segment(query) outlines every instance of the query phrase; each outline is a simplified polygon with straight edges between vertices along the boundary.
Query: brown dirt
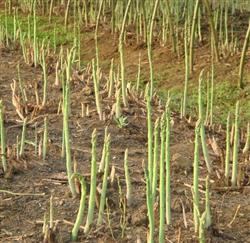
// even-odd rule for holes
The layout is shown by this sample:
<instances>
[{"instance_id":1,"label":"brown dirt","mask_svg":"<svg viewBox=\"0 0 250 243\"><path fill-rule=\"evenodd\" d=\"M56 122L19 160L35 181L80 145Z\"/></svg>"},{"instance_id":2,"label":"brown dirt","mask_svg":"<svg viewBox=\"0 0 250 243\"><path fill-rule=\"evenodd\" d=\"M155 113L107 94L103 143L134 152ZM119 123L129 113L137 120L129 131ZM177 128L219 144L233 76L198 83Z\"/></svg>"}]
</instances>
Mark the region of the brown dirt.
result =
<instances>
[{"instance_id":1,"label":"brown dirt","mask_svg":"<svg viewBox=\"0 0 250 243\"><path fill-rule=\"evenodd\" d=\"M185 66L183 48L181 47L184 43L179 42L180 48L179 46L180 52L179 56L173 53L169 44L165 45L161 44L158 38L155 38L153 42L153 58L155 79L157 84L155 88L159 90L164 90L176 87L184 87L185 73ZM241 25L236 27L239 40L239 45L236 53L232 56L228 54L221 56L221 61L215 64L215 82L218 83L227 81L233 84L237 84L238 80L239 65L243 43L248 24L248 19L244 18L244 15L239 13L239 19L242 21L234 20L237 25L237 21L241 23ZM149 81L149 67L146 43L141 39L138 44L133 29L128 34L124 53L126 74L126 80L136 80L138 68L139 52L141 52L141 78L144 84ZM114 57L115 63L119 63L118 36L113 36L110 32L109 27L101 26L99 32L98 42L99 56L102 70L103 70L107 73L110 66L110 60ZM194 47L194 70L190 77L190 85L198 83L198 77L202 69L209 71L211 70L211 50L209 40L206 34L209 31L207 25L204 30L202 42L197 43ZM82 30L82 59L84 62L88 62L95 57L94 32L84 28ZM250 51L247 52L245 64L245 69L246 77L250 76L248 71L250 68ZM247 82L250 78L246 78Z\"/></svg>"},{"instance_id":2,"label":"brown dirt","mask_svg":"<svg viewBox=\"0 0 250 243\"><path fill-rule=\"evenodd\" d=\"M72 199L69 192L65 170L65 160L61 158L62 114L57 115L58 104L61 97L61 90L53 86L54 80L54 72L49 75L49 94L47 107L32 114L32 110L35 103L34 91L34 83L38 83L40 98L42 94L42 73L40 68L36 68L26 65L21 61L21 76L25 86L30 107L29 120L35 119L39 128L42 132L44 116L48 116L49 126L49 149L47 158L44 162L34 154L34 148L28 144L25 149L25 156L18 161L15 157L13 151L16 141L16 136L21 134L22 127L11 101L11 91L10 86L12 79L16 79L16 67L21 58L19 51L13 51L0 48L0 97L3 101L6 108L5 124L9 149L8 161L13 167L8 179L1 175L0 179L1 189L22 193L46 193L42 196L15 196L4 193L0 193L0 241L5 242L42 242L42 224L43 216L48 208L50 195L54 194L54 219L59 220L58 231L63 243L69 241L72 227L62 220L74 222L80 199ZM70 121L72 153L78 164L78 171L85 175L89 185L91 137L92 130L97 127L98 139L98 161L100 161L104 134L104 127L108 126L112 137L111 150L111 164L115 166L117 174L120 178L123 192L125 193L125 186L123 164L124 151L127 147L129 151L129 165L132 179L134 203L127 211L126 217L127 221L124 238L121 237L119 199L117 183L108 186L108 197L110 209L110 220L114 238L113 240L107 221L107 214L104 215L104 224L97 229L94 225L89 235L85 236L81 230L78 238L80 242L135 242L137 238L146 243L147 222L145 188L145 182L142 163L146 158L147 137L145 104L140 100L136 94L132 93L129 99L130 109L124 109L123 114L128 117L129 126L119 129L110 115L113 100L107 98L107 93L102 91L102 99L106 120L100 123L96 113L92 86L85 83L89 74L85 73L84 78L74 77L71 88L71 116ZM250 172L249 163L244 163L244 158L240 155L241 187L237 189L231 189L225 186L221 161L223 156L217 156L209 147L212 155L214 172L211 176L211 209L213 216L213 224L206 234L207 242L249 242L250 212L250 201L249 194L250 190L249 177ZM192 160L194 133L194 122L189 123L179 119L177 114L172 113L173 125L171 131L171 154L179 153L178 159L172 162L171 167L172 209L173 223L170 227L166 227L166 237L169 242L196 242L193 224L192 203L191 191L189 185L192 185ZM214 135L220 148L224 153L225 143L225 132L216 130L208 132L210 136ZM90 116L84 118L80 117L81 109L81 101L90 104ZM201 159L201 189L204 190L204 179L207 173L203 159ZM27 127L27 139L34 141L34 122ZM154 111L154 118L162 112L163 108L155 100ZM187 228L183 222L182 203L187 221ZM240 208L234 221L230 224L234 217L238 204ZM190 162L183 166L183 157ZM158 204L155 208L156 219L158 217ZM204 208L204 194L201 192L202 202ZM135 72L131 63L131 73ZM163 63L158 66L165 65L166 58ZM100 176L97 182L101 183ZM110 59L110 56L104 57Z\"/></svg>"}]
</instances>

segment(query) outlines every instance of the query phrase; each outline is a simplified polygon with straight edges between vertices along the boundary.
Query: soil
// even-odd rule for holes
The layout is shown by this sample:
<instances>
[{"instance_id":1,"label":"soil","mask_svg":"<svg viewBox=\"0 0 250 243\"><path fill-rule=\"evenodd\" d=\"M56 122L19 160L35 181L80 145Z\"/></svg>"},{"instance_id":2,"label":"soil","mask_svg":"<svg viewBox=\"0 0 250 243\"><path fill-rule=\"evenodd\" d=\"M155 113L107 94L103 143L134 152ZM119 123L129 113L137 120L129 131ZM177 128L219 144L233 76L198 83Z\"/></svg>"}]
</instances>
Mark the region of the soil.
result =
<instances>
[{"instance_id":1,"label":"soil","mask_svg":"<svg viewBox=\"0 0 250 243\"><path fill-rule=\"evenodd\" d=\"M185 44L181 42L183 36L179 36L179 53L173 53L172 48L170 44L162 44L158 37L153 38L153 58L155 79L157 83L156 88L166 90L175 87L183 87L185 78L184 47L181 47ZM215 73L216 84L225 81L225 80L234 84L237 83L238 78L239 66L241 54L241 50L248 24L247 14L237 12L233 18L234 25L237 30L237 36L239 40L238 46L233 56L226 51L221 57L221 62L214 63ZM140 39L137 41L134 28L131 26L128 30L126 41L126 50L124 53L126 76L127 80L136 80L137 76L139 55L141 52L141 73L143 82L147 83L149 80L149 68L147 51L147 47L144 40ZM119 62L118 40L119 36L110 34L109 26L102 24L99 29L98 43L99 55L101 66L104 71L108 72L110 65L110 61L113 57L116 64ZM206 71L211 70L212 60L211 56L210 37L206 34L210 28L206 25L202 27L202 40L194 45L194 69L190 77L190 84L194 84L198 83L198 77L202 69ZM82 60L88 62L95 57L94 34L93 29L84 28L81 30L83 43L82 48ZM250 54L248 50L245 62L245 70L250 70L250 63L249 58ZM206 23L205 19L203 22Z\"/></svg>"},{"instance_id":2,"label":"soil","mask_svg":"<svg viewBox=\"0 0 250 243\"><path fill-rule=\"evenodd\" d=\"M7 134L9 170L6 177L0 176L1 189L17 193L29 193L35 195L14 195L0 192L0 223L1 227L0 236L1 242L43 242L42 225L44 213L48 210L50 197L53 193L54 220L57 224L57 241L62 242L69 242L72 227L69 222L74 222L79 204L79 198L72 199L67 183L67 177L65 171L65 159L61 157L62 113L58 114L58 104L62 96L61 90L54 85L54 71L49 74L49 93L47 105L42 109L35 110L34 83L41 84L42 76L41 68L35 68L22 62L20 51L0 48L0 96L5 106L5 125ZM103 142L105 125L112 136L111 149L111 165L114 166L116 175L120 178L120 182L124 196L126 192L123 164L124 151L128 147L129 155L129 166L131 175L133 191L133 204L127 208L125 231L123 236L120 222L122 215L119 199L117 180L112 184L108 184L108 201L110 213L109 221L106 212L104 216L104 223L99 227L93 226L89 234L84 236L82 229L79 234L79 242L146 242L148 224L147 215L145 189L145 179L143 171L147 145L146 111L145 104L136 93L131 91L129 97L129 109L123 109L123 114L128 118L128 126L119 129L111 115L112 107L114 100L108 98L106 90L102 84L102 100L106 121L99 121L95 106L92 83L86 81L90 75L87 70L82 76L75 73L71 87L71 113L70 122L72 153L78 167L78 171L86 177L89 193L90 168L91 134L96 127L98 136L98 161L100 161ZM208 131L208 135L216 139L220 151L219 155L209 144L210 153L213 159L213 172L210 177L211 187L211 207L213 224L206 233L207 242L249 242L250 212L250 183L249 179L250 171L249 162L240 154L240 187L232 188L226 184L223 178L223 156L225 148L225 131L216 126ZM166 228L166 238L168 242L197 242L194 231L192 207L192 196L191 192L194 130L194 119L190 122L179 119L179 114L171 113L171 144L171 191L172 225ZM35 121L42 137L44 116L48 116L49 128L49 142L47 159L44 161L35 154L33 146L27 144L25 148L25 155L18 160L14 154L16 143L16 135L21 136L22 124L10 99L12 95L10 85L16 77L16 66L20 62L21 77L27 92L29 112L27 131L27 140L34 141L35 133ZM200 179L202 211L204 207L204 183L207 172L203 158L201 156ZM154 119L163 112L163 108L156 97L154 101ZM89 117L81 117L81 102L89 104L90 110ZM155 216L158 223L158 215L159 205L155 204ZM42 85L38 85L40 98L42 96ZM97 184L101 183L101 176L99 175ZM105 84L105 75L101 83Z\"/></svg>"}]
</instances>

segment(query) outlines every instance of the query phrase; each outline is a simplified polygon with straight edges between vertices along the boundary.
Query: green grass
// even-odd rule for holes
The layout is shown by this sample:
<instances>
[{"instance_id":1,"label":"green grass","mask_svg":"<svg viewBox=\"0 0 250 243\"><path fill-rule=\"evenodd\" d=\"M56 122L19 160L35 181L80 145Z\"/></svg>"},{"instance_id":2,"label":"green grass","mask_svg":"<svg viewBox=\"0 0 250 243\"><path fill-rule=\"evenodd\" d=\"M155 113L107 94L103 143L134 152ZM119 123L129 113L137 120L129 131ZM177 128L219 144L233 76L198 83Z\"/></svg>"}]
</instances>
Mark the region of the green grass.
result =
<instances>
[{"instance_id":1,"label":"green grass","mask_svg":"<svg viewBox=\"0 0 250 243\"><path fill-rule=\"evenodd\" d=\"M240 118L244 126L245 126L250 119L250 88L248 85L244 90L238 89L237 83L233 84L227 81L223 81L225 82L218 83L214 85L214 123L222 123L224 126L226 123L228 112L229 111L234 115L235 105L238 99L240 101L240 108L241 106ZM198 106L197 102L198 98L198 87L193 86L189 87L188 98L188 104L187 108L188 114L193 114L191 116L198 115ZM178 87L178 88L172 87L170 91L172 99L172 109L179 111L180 107L181 98L183 94L183 89ZM167 94L165 90L160 90L159 92L161 97L165 100L167 98ZM204 104L206 107L206 96L205 92L203 96Z\"/></svg>"},{"instance_id":2,"label":"green grass","mask_svg":"<svg viewBox=\"0 0 250 243\"><path fill-rule=\"evenodd\" d=\"M50 24L48 21L48 17L46 15L45 17L41 16L37 16L37 36L39 41L42 41L44 39L50 40L50 41L52 45L54 41L54 28L55 26L56 42L56 46L73 44L74 39L74 35L73 26L69 26L67 31L65 28L63 24L62 19L61 17L53 16ZM28 32L28 17L19 15L18 18L19 23L20 21L22 32L27 34ZM13 20L13 16L7 16L7 20L8 30L13 30L13 26L14 24ZM0 20L5 26L5 15L4 11L0 11ZM30 19L31 27L31 38L33 38L33 19L32 15Z\"/></svg>"}]
</instances>

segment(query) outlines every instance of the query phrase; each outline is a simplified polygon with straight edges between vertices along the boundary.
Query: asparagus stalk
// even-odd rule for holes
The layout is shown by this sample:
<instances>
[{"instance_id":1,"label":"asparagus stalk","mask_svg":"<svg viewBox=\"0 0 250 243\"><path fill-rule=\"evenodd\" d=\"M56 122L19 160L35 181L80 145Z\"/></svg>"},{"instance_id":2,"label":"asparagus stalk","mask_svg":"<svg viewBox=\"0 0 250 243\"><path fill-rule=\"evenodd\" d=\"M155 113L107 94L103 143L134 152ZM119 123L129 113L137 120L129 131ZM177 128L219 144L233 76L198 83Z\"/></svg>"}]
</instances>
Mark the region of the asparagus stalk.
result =
<instances>
[{"instance_id":1,"label":"asparagus stalk","mask_svg":"<svg viewBox=\"0 0 250 243\"><path fill-rule=\"evenodd\" d=\"M234 136L233 153L233 158L232 171L232 175L231 182L233 187L235 187L237 182L238 166L238 159L239 135L239 100L236 104L235 115L235 127Z\"/></svg>"},{"instance_id":2,"label":"asparagus stalk","mask_svg":"<svg viewBox=\"0 0 250 243\"><path fill-rule=\"evenodd\" d=\"M101 198L100 202L98 218L97 223L97 225L100 225L102 222L102 220L104 209L105 204L106 200L106 195L108 180L109 167L110 161L110 144L111 140L110 133L107 137L105 144L105 165L103 179L102 185Z\"/></svg>"},{"instance_id":3,"label":"asparagus stalk","mask_svg":"<svg viewBox=\"0 0 250 243\"><path fill-rule=\"evenodd\" d=\"M79 209L75 223L71 233L71 239L72 241L76 241L78 237L78 233L81 223L82 225L84 211L85 207L86 195L86 183L83 176L77 173L73 173L75 174L72 174L71 179L73 182L73 179L77 178L79 181L81 185L81 196Z\"/></svg>"},{"instance_id":4,"label":"asparagus stalk","mask_svg":"<svg viewBox=\"0 0 250 243\"><path fill-rule=\"evenodd\" d=\"M92 134L92 146L91 157L92 155L91 164L91 181L90 194L89 198L88 209L87 220L85 225L84 232L86 234L88 233L93 222L94 216L95 201L96 189L96 176L97 170L96 159L96 155L97 137L97 133L95 128Z\"/></svg>"},{"instance_id":5,"label":"asparagus stalk","mask_svg":"<svg viewBox=\"0 0 250 243\"><path fill-rule=\"evenodd\" d=\"M0 130L1 146L1 155L2 153L1 157L3 170L5 172L7 171L7 167L6 150L6 142L5 137L4 120L4 109L3 104L1 99L0 102Z\"/></svg>"}]
</instances>

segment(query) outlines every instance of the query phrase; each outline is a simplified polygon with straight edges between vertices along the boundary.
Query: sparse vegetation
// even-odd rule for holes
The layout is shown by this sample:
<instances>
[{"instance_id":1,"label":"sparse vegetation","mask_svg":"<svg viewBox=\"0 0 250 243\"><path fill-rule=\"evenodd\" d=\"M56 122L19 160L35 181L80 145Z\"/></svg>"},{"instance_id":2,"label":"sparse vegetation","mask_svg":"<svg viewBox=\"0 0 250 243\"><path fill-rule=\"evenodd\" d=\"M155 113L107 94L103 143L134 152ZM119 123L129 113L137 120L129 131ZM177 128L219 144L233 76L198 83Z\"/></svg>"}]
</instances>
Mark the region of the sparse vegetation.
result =
<instances>
[{"instance_id":1,"label":"sparse vegetation","mask_svg":"<svg viewBox=\"0 0 250 243\"><path fill-rule=\"evenodd\" d=\"M249 210L250 113L249 64L250 7L249 0L234 1L190 0L146 0L142 1L108 0L6 0L0 2L0 185L0 242L13 242L95 242L245 242L249 240Z\"/></svg>"}]
</instances>

